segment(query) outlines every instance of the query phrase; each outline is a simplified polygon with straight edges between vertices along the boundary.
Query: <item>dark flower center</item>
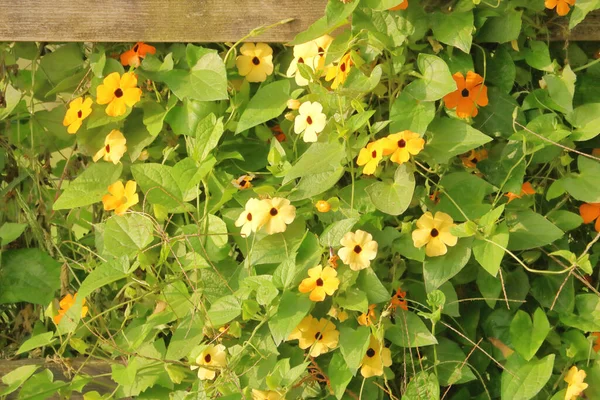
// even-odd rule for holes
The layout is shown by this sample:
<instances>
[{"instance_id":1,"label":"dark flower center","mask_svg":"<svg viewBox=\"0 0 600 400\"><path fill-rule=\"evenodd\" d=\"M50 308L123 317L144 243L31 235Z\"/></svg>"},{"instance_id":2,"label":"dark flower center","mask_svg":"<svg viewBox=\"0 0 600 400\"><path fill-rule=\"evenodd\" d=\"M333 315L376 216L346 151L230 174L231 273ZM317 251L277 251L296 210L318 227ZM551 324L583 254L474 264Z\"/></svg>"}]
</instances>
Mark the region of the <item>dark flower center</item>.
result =
<instances>
[{"instance_id":1,"label":"dark flower center","mask_svg":"<svg viewBox=\"0 0 600 400\"><path fill-rule=\"evenodd\" d=\"M344 63L343 62L340 66L340 68L341 72L345 72L346 68L346 64Z\"/></svg>"},{"instance_id":2,"label":"dark flower center","mask_svg":"<svg viewBox=\"0 0 600 400\"><path fill-rule=\"evenodd\" d=\"M121 88L117 88L119 89L116 89L114 93L115 97L119 98L123 96L123 92Z\"/></svg>"},{"instance_id":3,"label":"dark flower center","mask_svg":"<svg viewBox=\"0 0 600 400\"><path fill-rule=\"evenodd\" d=\"M274 208L271 208L269 212L271 216L276 216L278 214L278 210L277 209L273 207Z\"/></svg>"},{"instance_id":4,"label":"dark flower center","mask_svg":"<svg viewBox=\"0 0 600 400\"><path fill-rule=\"evenodd\" d=\"M324 55L325 50L321 47L319 47L318 50L318 54L322 55L323 53Z\"/></svg>"},{"instance_id":5,"label":"dark flower center","mask_svg":"<svg viewBox=\"0 0 600 400\"><path fill-rule=\"evenodd\" d=\"M366 353L367 356L370 357L370 358L375 356L375 354L376 354L374 349L373 348L369 348Z\"/></svg>"},{"instance_id":6,"label":"dark flower center","mask_svg":"<svg viewBox=\"0 0 600 400\"><path fill-rule=\"evenodd\" d=\"M258 65L260 64L260 60L259 58L255 56L254 58L253 56L252 62L254 65Z\"/></svg>"},{"instance_id":7,"label":"dark flower center","mask_svg":"<svg viewBox=\"0 0 600 400\"><path fill-rule=\"evenodd\" d=\"M252 221L252 217L253 218L251 213L248 213L246 219L247 217L247 221Z\"/></svg>"},{"instance_id":8,"label":"dark flower center","mask_svg":"<svg viewBox=\"0 0 600 400\"><path fill-rule=\"evenodd\" d=\"M430 235L433 237L437 237L439 235L439 231L435 228L433 230L432 228Z\"/></svg>"},{"instance_id":9,"label":"dark flower center","mask_svg":"<svg viewBox=\"0 0 600 400\"><path fill-rule=\"evenodd\" d=\"M398 142L398 147L400 148L404 148L406 145L406 141L404 139L400 139Z\"/></svg>"},{"instance_id":10,"label":"dark flower center","mask_svg":"<svg viewBox=\"0 0 600 400\"><path fill-rule=\"evenodd\" d=\"M105 147L105 151L108 153L110 153L110 146L108 143Z\"/></svg>"},{"instance_id":11,"label":"dark flower center","mask_svg":"<svg viewBox=\"0 0 600 400\"><path fill-rule=\"evenodd\" d=\"M316 285L319 286L323 286L324 283L322 279L320 278L319 277L316 281Z\"/></svg>"},{"instance_id":12,"label":"dark flower center","mask_svg":"<svg viewBox=\"0 0 600 400\"><path fill-rule=\"evenodd\" d=\"M301 56L298 60L299 65L300 64L303 64L304 62L303 58Z\"/></svg>"},{"instance_id":13,"label":"dark flower center","mask_svg":"<svg viewBox=\"0 0 600 400\"><path fill-rule=\"evenodd\" d=\"M462 97L469 97L470 92L469 91L469 90L465 88L461 92Z\"/></svg>"},{"instance_id":14,"label":"dark flower center","mask_svg":"<svg viewBox=\"0 0 600 400\"><path fill-rule=\"evenodd\" d=\"M82 118L82 112L80 109L77 113L77 117L80 118Z\"/></svg>"},{"instance_id":15,"label":"dark flower center","mask_svg":"<svg viewBox=\"0 0 600 400\"><path fill-rule=\"evenodd\" d=\"M323 338L323 334L322 336L321 332L317 332L315 335L315 339L317 340L321 340Z\"/></svg>"},{"instance_id":16,"label":"dark flower center","mask_svg":"<svg viewBox=\"0 0 600 400\"><path fill-rule=\"evenodd\" d=\"M138 44L137 44L133 47L133 51L136 52L137 52L139 48Z\"/></svg>"},{"instance_id":17,"label":"dark flower center","mask_svg":"<svg viewBox=\"0 0 600 400\"><path fill-rule=\"evenodd\" d=\"M372 158L376 158L377 157L377 153L374 149L374 151L372 151Z\"/></svg>"},{"instance_id":18,"label":"dark flower center","mask_svg":"<svg viewBox=\"0 0 600 400\"><path fill-rule=\"evenodd\" d=\"M308 124L312 124L312 122L313 122L311 117L309 115L306 120Z\"/></svg>"},{"instance_id":19,"label":"dark flower center","mask_svg":"<svg viewBox=\"0 0 600 400\"><path fill-rule=\"evenodd\" d=\"M360 254L360 253L362 250L361 246L359 245L355 245L354 249L353 250L356 254Z\"/></svg>"},{"instance_id":20,"label":"dark flower center","mask_svg":"<svg viewBox=\"0 0 600 400\"><path fill-rule=\"evenodd\" d=\"M206 363L210 363L211 361L211 356L212 355L208 354L204 357L204 359Z\"/></svg>"},{"instance_id":21,"label":"dark flower center","mask_svg":"<svg viewBox=\"0 0 600 400\"><path fill-rule=\"evenodd\" d=\"M478 159L474 157L474 159L473 157L470 161L474 164L477 164L478 163Z\"/></svg>"}]
</instances>

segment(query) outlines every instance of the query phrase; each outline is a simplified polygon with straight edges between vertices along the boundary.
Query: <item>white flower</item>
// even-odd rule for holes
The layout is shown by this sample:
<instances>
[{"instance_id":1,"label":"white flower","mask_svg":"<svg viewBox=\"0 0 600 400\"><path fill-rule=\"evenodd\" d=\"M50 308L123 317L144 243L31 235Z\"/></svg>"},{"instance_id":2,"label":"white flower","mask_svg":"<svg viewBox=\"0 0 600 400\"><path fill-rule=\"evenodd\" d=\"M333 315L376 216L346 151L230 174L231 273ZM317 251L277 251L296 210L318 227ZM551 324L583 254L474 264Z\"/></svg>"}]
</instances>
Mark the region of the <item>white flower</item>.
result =
<instances>
[{"instance_id":1,"label":"white flower","mask_svg":"<svg viewBox=\"0 0 600 400\"><path fill-rule=\"evenodd\" d=\"M330 35L324 35L324 36L309 42L294 46L294 57L287 71L287 77L295 77L296 83L300 86L305 86L310 82L300 74L298 70L298 64L304 64L314 71L324 71L324 67L326 52L333 39Z\"/></svg>"},{"instance_id":2,"label":"white flower","mask_svg":"<svg viewBox=\"0 0 600 400\"><path fill-rule=\"evenodd\" d=\"M275 198L262 200L266 211L261 225L267 234L271 234L284 232L286 229L288 224L290 224L294 221L296 214L296 208L292 205L291 205L289 200L282 198Z\"/></svg>"},{"instance_id":3,"label":"white flower","mask_svg":"<svg viewBox=\"0 0 600 400\"><path fill-rule=\"evenodd\" d=\"M323 108L321 104L317 102L304 102L299 109L299 115L295 117L294 132L297 134L304 132L303 140L306 142L316 142L318 133L322 132L326 124L326 115L322 112Z\"/></svg>"},{"instance_id":4,"label":"white flower","mask_svg":"<svg viewBox=\"0 0 600 400\"><path fill-rule=\"evenodd\" d=\"M342 238L340 242L343 247L338 252L340 259L353 270L357 271L366 268L370 266L370 261L376 257L378 248L377 242L372 240L372 235L362 230L357 230L355 233L349 232Z\"/></svg>"},{"instance_id":5,"label":"white flower","mask_svg":"<svg viewBox=\"0 0 600 400\"><path fill-rule=\"evenodd\" d=\"M269 209L267 204L255 198L253 198L248 200L245 206L245 210L239 216L235 223L235 227L241 227L241 236L245 238L249 236L251 232L256 232L264 223Z\"/></svg>"}]
</instances>

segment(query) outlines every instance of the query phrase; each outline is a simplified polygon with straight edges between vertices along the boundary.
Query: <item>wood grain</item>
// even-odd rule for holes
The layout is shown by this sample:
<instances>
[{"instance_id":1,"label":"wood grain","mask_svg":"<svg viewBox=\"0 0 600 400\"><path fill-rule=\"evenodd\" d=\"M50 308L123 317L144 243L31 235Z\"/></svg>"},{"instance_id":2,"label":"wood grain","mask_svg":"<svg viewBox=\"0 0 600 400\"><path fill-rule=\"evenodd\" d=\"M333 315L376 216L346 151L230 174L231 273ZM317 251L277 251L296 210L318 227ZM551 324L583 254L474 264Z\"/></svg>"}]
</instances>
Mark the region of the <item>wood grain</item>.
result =
<instances>
[{"instance_id":1,"label":"wood grain","mask_svg":"<svg viewBox=\"0 0 600 400\"><path fill-rule=\"evenodd\" d=\"M276 42L287 42L323 15L327 0L115 0L0 0L0 41L12 41L81 42L85 41L102 42L235 42L257 27L270 25L292 17L292 22L274 28L258 37L261 41Z\"/></svg>"}]
</instances>

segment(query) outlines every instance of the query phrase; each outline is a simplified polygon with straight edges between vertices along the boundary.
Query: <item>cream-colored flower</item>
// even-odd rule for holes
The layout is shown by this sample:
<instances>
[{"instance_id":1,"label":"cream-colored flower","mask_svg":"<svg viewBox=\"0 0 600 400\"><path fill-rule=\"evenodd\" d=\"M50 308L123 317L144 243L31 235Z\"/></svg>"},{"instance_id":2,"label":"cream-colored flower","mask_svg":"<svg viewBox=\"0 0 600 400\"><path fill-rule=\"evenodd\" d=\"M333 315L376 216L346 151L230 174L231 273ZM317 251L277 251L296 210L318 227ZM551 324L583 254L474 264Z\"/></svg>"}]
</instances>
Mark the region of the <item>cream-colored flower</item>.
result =
<instances>
[{"instance_id":1,"label":"cream-colored flower","mask_svg":"<svg viewBox=\"0 0 600 400\"><path fill-rule=\"evenodd\" d=\"M324 35L324 36L309 42L294 46L294 57L287 71L287 77L295 77L296 83L300 86L306 86L310 82L306 78L302 76L298 70L298 64L303 64L309 67L313 71L319 73L324 70L324 65L327 51L333 39L330 35Z\"/></svg>"},{"instance_id":2,"label":"cream-colored flower","mask_svg":"<svg viewBox=\"0 0 600 400\"><path fill-rule=\"evenodd\" d=\"M224 345L220 344L216 345L208 345L200 355L196 358L195 363L197 365L192 365L190 368L194 370L198 369L198 378L202 380L211 380L215 378L217 370L221 369L227 366L226 355L226 349Z\"/></svg>"},{"instance_id":3,"label":"cream-colored flower","mask_svg":"<svg viewBox=\"0 0 600 400\"><path fill-rule=\"evenodd\" d=\"M299 109L299 115L295 117L294 126L294 132L297 134L304 132L303 139L306 142L316 142L318 138L317 134L323 131L326 125L327 119L326 115L322 112L323 108L321 104L317 102L304 102Z\"/></svg>"},{"instance_id":4,"label":"cream-colored flower","mask_svg":"<svg viewBox=\"0 0 600 400\"><path fill-rule=\"evenodd\" d=\"M272 56L273 51L271 47L265 43L246 43L240 47L240 51L241 55L236 58L236 64L239 74L245 77L248 82L264 82L268 76L273 73L273 54Z\"/></svg>"},{"instance_id":5,"label":"cream-colored flower","mask_svg":"<svg viewBox=\"0 0 600 400\"><path fill-rule=\"evenodd\" d=\"M371 334L369 346L361 363L361 375L366 378L383 375L383 369L392 365L391 354L390 349L381 345L381 343Z\"/></svg>"},{"instance_id":6,"label":"cream-colored flower","mask_svg":"<svg viewBox=\"0 0 600 400\"><path fill-rule=\"evenodd\" d=\"M584 381L586 377L586 372L583 370L579 370L576 366L572 366L564 379L568 384L567 390L565 394L565 400L572 400L578 397L588 386Z\"/></svg>"},{"instance_id":7,"label":"cream-colored flower","mask_svg":"<svg viewBox=\"0 0 600 400\"><path fill-rule=\"evenodd\" d=\"M317 266L308 270L308 277L301 282L299 286L299 291L302 293L306 293L310 292L310 300L317 302L323 301L327 295L331 296L338 289L340 281L337 277L337 271L327 265L324 269L321 265L317 265Z\"/></svg>"},{"instance_id":8,"label":"cream-colored flower","mask_svg":"<svg viewBox=\"0 0 600 400\"><path fill-rule=\"evenodd\" d=\"M275 197L271 199L265 199L261 201L263 203L266 210L264 216L260 221L262 229L268 234L280 233L285 231L288 225L294 221L296 214L296 209L287 199Z\"/></svg>"},{"instance_id":9,"label":"cream-colored flower","mask_svg":"<svg viewBox=\"0 0 600 400\"><path fill-rule=\"evenodd\" d=\"M287 340L299 340L299 348L304 349L311 348L310 353L311 357L317 357L322 354L326 353L335 348L338 344L339 338L339 334L334 323L325 318L317 319L308 314L292 332L289 336Z\"/></svg>"},{"instance_id":10,"label":"cream-colored flower","mask_svg":"<svg viewBox=\"0 0 600 400\"><path fill-rule=\"evenodd\" d=\"M280 393L276 391L263 391L255 389L252 389L252 400L280 400L284 399L284 396Z\"/></svg>"},{"instance_id":11,"label":"cream-colored flower","mask_svg":"<svg viewBox=\"0 0 600 400\"><path fill-rule=\"evenodd\" d=\"M377 256L378 245L370 233L358 229L356 232L349 232L344 235L340 242L343 247L338 252L340 259L353 270L356 271L369 267L371 261Z\"/></svg>"},{"instance_id":12,"label":"cream-colored flower","mask_svg":"<svg viewBox=\"0 0 600 400\"><path fill-rule=\"evenodd\" d=\"M256 232L265 222L266 216L269 211L268 204L256 198L253 198L248 200L245 206L245 210L239 216L235 223L235 227L241 227L241 237L248 237L252 232Z\"/></svg>"},{"instance_id":13,"label":"cream-colored flower","mask_svg":"<svg viewBox=\"0 0 600 400\"><path fill-rule=\"evenodd\" d=\"M456 245L458 238L450 233L451 226L454 226L453 220L448 214L441 212L436 212L435 217L430 212L426 212L416 223L418 229L412 232L412 238L415 247L420 248L426 244L425 252L427 256L431 257L443 255L447 253L447 246L452 246Z\"/></svg>"},{"instance_id":14,"label":"cream-colored flower","mask_svg":"<svg viewBox=\"0 0 600 400\"><path fill-rule=\"evenodd\" d=\"M114 164L118 163L126 151L127 150L126 143L126 139L120 131L116 130L112 130L105 138L104 146L93 156L93 161L96 162L101 158L107 161L113 162Z\"/></svg>"}]
</instances>

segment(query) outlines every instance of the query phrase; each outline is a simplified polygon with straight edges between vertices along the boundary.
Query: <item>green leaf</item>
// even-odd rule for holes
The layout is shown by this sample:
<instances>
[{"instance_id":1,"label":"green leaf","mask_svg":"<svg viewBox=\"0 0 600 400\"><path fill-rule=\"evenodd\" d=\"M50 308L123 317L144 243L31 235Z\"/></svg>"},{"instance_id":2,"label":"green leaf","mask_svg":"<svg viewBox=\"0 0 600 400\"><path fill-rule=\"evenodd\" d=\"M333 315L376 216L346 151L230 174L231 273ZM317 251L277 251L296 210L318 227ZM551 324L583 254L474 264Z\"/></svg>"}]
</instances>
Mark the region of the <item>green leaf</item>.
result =
<instances>
[{"instance_id":1,"label":"green leaf","mask_svg":"<svg viewBox=\"0 0 600 400\"><path fill-rule=\"evenodd\" d=\"M14 88L9 83L3 93L6 103L6 107L0 109L0 121L6 119L12 112L21 100L22 93Z\"/></svg>"},{"instance_id":2,"label":"green leaf","mask_svg":"<svg viewBox=\"0 0 600 400\"><path fill-rule=\"evenodd\" d=\"M447 94L457 90L456 82L454 81L447 65L441 58L423 53L419 53L417 60L417 64L422 78L412 82L405 88L406 92L417 100L428 101L432 101L439 100Z\"/></svg>"},{"instance_id":3,"label":"green leaf","mask_svg":"<svg viewBox=\"0 0 600 400\"><path fill-rule=\"evenodd\" d=\"M568 64L563 69L561 76L553 75L545 75L543 79L547 86L547 89L551 99L557 106L558 111L565 113L572 112L573 110L573 99L575 87L576 76Z\"/></svg>"},{"instance_id":4,"label":"green leaf","mask_svg":"<svg viewBox=\"0 0 600 400\"><path fill-rule=\"evenodd\" d=\"M227 295L215 301L210 308L207 315L207 321L214 327L219 327L229 322L238 317L241 313L241 303L234 295Z\"/></svg>"},{"instance_id":5,"label":"green leaf","mask_svg":"<svg viewBox=\"0 0 600 400\"><path fill-rule=\"evenodd\" d=\"M405 164L401 164L396 170L393 182L383 182L379 181L367 187L365 190L373 203L378 210L391 215L400 215L407 209L411 202L415 187L415 181L413 173L409 171Z\"/></svg>"},{"instance_id":6,"label":"green leaf","mask_svg":"<svg viewBox=\"0 0 600 400\"><path fill-rule=\"evenodd\" d=\"M0 228L0 246L4 246L18 239L25 230L27 228L28 224L5 222Z\"/></svg>"},{"instance_id":7,"label":"green leaf","mask_svg":"<svg viewBox=\"0 0 600 400\"><path fill-rule=\"evenodd\" d=\"M568 173L560 180L562 187L572 196L577 200L589 203L595 203L600 202L600 185L598 185L598 176L600 176L600 162L588 158L580 155L577 160L579 173Z\"/></svg>"},{"instance_id":8,"label":"green leaf","mask_svg":"<svg viewBox=\"0 0 600 400\"><path fill-rule=\"evenodd\" d=\"M488 239L500 245L500 247L486 241L479 239L475 239L473 246L473 254L478 263L490 274L495 277L497 274L504 256L505 252L501 247L505 248L507 247L509 240L509 233L507 225L504 223L500 223L496 228L494 233L489 236Z\"/></svg>"},{"instance_id":9,"label":"green leaf","mask_svg":"<svg viewBox=\"0 0 600 400\"><path fill-rule=\"evenodd\" d=\"M392 133L407 130L423 135L426 131L428 126L434 118L435 114L435 104L431 102L420 101L415 99L403 90L396 100L392 103L390 111L390 132Z\"/></svg>"},{"instance_id":10,"label":"green leaf","mask_svg":"<svg viewBox=\"0 0 600 400\"><path fill-rule=\"evenodd\" d=\"M352 379L353 373L349 369L340 352L335 352L328 365L327 373L333 393L336 397L339 400L343 398L346 388Z\"/></svg>"},{"instance_id":11,"label":"green leaf","mask_svg":"<svg viewBox=\"0 0 600 400\"><path fill-rule=\"evenodd\" d=\"M216 51L206 51L189 70L176 69L166 72L162 75L162 79L178 98L182 100L187 98L202 101L207 101L224 100L228 98L227 91L227 75L225 65L223 61L219 56Z\"/></svg>"},{"instance_id":12,"label":"green leaf","mask_svg":"<svg viewBox=\"0 0 600 400\"><path fill-rule=\"evenodd\" d=\"M53 343L56 339L53 339L54 333L52 332L46 332L41 334L38 334L25 341L19 348L16 354L21 354L37 348L49 345Z\"/></svg>"},{"instance_id":13,"label":"green leaf","mask_svg":"<svg viewBox=\"0 0 600 400\"><path fill-rule=\"evenodd\" d=\"M339 344L342 355L350 372L355 375L368 348L371 332L369 328L364 326L360 326L356 328L352 328L342 325L339 329L340 333L339 338Z\"/></svg>"},{"instance_id":14,"label":"green leaf","mask_svg":"<svg viewBox=\"0 0 600 400\"><path fill-rule=\"evenodd\" d=\"M336 28L347 23L346 18L350 16L359 3L359 0L355 0L351 1L346 4L337 0L329 0L325 11L326 15L315 22L307 29L296 36L288 45L296 45L308 42L318 38L332 31Z\"/></svg>"},{"instance_id":15,"label":"green leaf","mask_svg":"<svg viewBox=\"0 0 600 400\"><path fill-rule=\"evenodd\" d=\"M184 318L177 326L170 341L165 358L169 360L179 360L188 355L191 349L199 343L201 343L204 333L203 334L204 322L199 313L192 313Z\"/></svg>"},{"instance_id":16,"label":"green leaf","mask_svg":"<svg viewBox=\"0 0 600 400\"><path fill-rule=\"evenodd\" d=\"M348 233L357 222L358 222L359 218L355 217L353 218L343 219L335 222L325 228L319 239L321 245L331 247L336 247L340 245L340 241L346 233Z\"/></svg>"},{"instance_id":17,"label":"green leaf","mask_svg":"<svg viewBox=\"0 0 600 400\"><path fill-rule=\"evenodd\" d=\"M536 69L548 72L553 72L554 68L552 64L548 47L545 42L533 40L529 42L529 49L526 50L525 57L527 64Z\"/></svg>"},{"instance_id":18,"label":"green leaf","mask_svg":"<svg viewBox=\"0 0 600 400\"><path fill-rule=\"evenodd\" d=\"M284 292L281 299L277 312L270 318L268 324L275 344L278 345L287 338L292 331L302 320L308 313L312 305L311 300L304 294L289 292Z\"/></svg>"},{"instance_id":19,"label":"green leaf","mask_svg":"<svg viewBox=\"0 0 600 400\"><path fill-rule=\"evenodd\" d=\"M511 342L515 350L527 361L531 360L543 343L546 337L551 330L549 322L543 309L537 307L533 317L533 323L529 314L522 310L518 310L513 319L510 326L510 334Z\"/></svg>"},{"instance_id":20,"label":"green leaf","mask_svg":"<svg viewBox=\"0 0 600 400\"><path fill-rule=\"evenodd\" d=\"M468 238L464 238L459 240L456 246L448 247L448 251L444 256L428 257L423 264L423 277L425 282L426 290L428 293L438 288L444 283L456 275L465 267L471 256L471 246L472 240Z\"/></svg>"},{"instance_id":21,"label":"green leaf","mask_svg":"<svg viewBox=\"0 0 600 400\"><path fill-rule=\"evenodd\" d=\"M376 304L386 302L390 300L390 294L383 284L381 282L377 275L370 267L361 271L356 284L358 288L366 293L369 304Z\"/></svg>"},{"instance_id":22,"label":"green leaf","mask_svg":"<svg viewBox=\"0 0 600 400\"><path fill-rule=\"evenodd\" d=\"M4 384L8 386L0 391L0 395L4 396L9 394L15 391L22 386L22 384L30 378L35 372L39 367L38 365L26 365L17 368L11 371L4 375L1 379Z\"/></svg>"},{"instance_id":23,"label":"green leaf","mask_svg":"<svg viewBox=\"0 0 600 400\"><path fill-rule=\"evenodd\" d=\"M521 21L522 11L510 10L506 10L497 16L487 19L483 26L479 31L477 38L478 42L485 43L491 42L504 43L518 39L521 29L522 19Z\"/></svg>"},{"instance_id":24,"label":"green leaf","mask_svg":"<svg viewBox=\"0 0 600 400\"><path fill-rule=\"evenodd\" d=\"M168 209L172 209L180 206L183 200L181 191L178 184L172 173L173 168L168 166L156 163L145 163L143 164L135 164L131 166L131 171L135 180L142 190L148 201L152 204L162 205Z\"/></svg>"},{"instance_id":25,"label":"green leaf","mask_svg":"<svg viewBox=\"0 0 600 400\"><path fill-rule=\"evenodd\" d=\"M344 295L337 297L337 301L339 305L343 308L347 310L357 311L361 313L366 313L368 308L369 304L366 294L362 291L357 288L351 288L344 293Z\"/></svg>"},{"instance_id":26,"label":"green leaf","mask_svg":"<svg viewBox=\"0 0 600 400\"><path fill-rule=\"evenodd\" d=\"M222 120L222 117L217 119L214 114L211 114L199 122L196 129L195 140L192 153L189 155L198 162L204 161L209 155L212 150L216 148L220 139L224 132L224 128Z\"/></svg>"},{"instance_id":27,"label":"green leaf","mask_svg":"<svg viewBox=\"0 0 600 400\"><path fill-rule=\"evenodd\" d=\"M455 384L463 384L477 379L468 364L463 362L466 357L460 346L454 342L443 337L439 339L439 344L435 346L436 356L439 363L437 370L438 375L441 386L447 386ZM435 360L432 346L424 350L429 360Z\"/></svg>"},{"instance_id":28,"label":"green leaf","mask_svg":"<svg viewBox=\"0 0 600 400\"><path fill-rule=\"evenodd\" d=\"M474 128L464 122L459 120L442 117L433 121L429 126L428 131L429 140L427 142L425 148L425 152L433 158L437 163L446 163L450 158L476 148L491 141L493 139Z\"/></svg>"},{"instance_id":29,"label":"green leaf","mask_svg":"<svg viewBox=\"0 0 600 400\"><path fill-rule=\"evenodd\" d=\"M138 214L128 214L121 216L115 215L109 218L106 222L104 232L104 248L107 253L117 257L125 255L131 255L143 249L151 243L153 239L153 226L152 222L148 217Z\"/></svg>"},{"instance_id":30,"label":"green leaf","mask_svg":"<svg viewBox=\"0 0 600 400\"><path fill-rule=\"evenodd\" d=\"M142 103L142 108L144 113L143 122L147 129L149 133L153 136L157 136L161 131L163 126L163 122L167 112L162 106L161 104L154 101L146 101Z\"/></svg>"},{"instance_id":31,"label":"green leaf","mask_svg":"<svg viewBox=\"0 0 600 400\"><path fill-rule=\"evenodd\" d=\"M35 304L46 305L53 299L55 293L60 287L60 278L61 264L39 249L27 249L9 250L2 253L2 264L0 270L0 304L22 302L26 302Z\"/></svg>"},{"instance_id":32,"label":"green leaf","mask_svg":"<svg viewBox=\"0 0 600 400\"><path fill-rule=\"evenodd\" d=\"M432 16L432 27L435 38L441 42L459 49L468 54L470 50L473 37L472 36L474 29L474 19L472 11L462 12L457 12L448 13L435 12Z\"/></svg>"},{"instance_id":33,"label":"green leaf","mask_svg":"<svg viewBox=\"0 0 600 400\"><path fill-rule=\"evenodd\" d=\"M525 250L543 246L549 244L562 237L564 233L553 224L541 215L529 210L507 213L506 218L510 234L510 238L507 249L512 250Z\"/></svg>"},{"instance_id":34,"label":"green leaf","mask_svg":"<svg viewBox=\"0 0 600 400\"><path fill-rule=\"evenodd\" d=\"M294 165L287 173L283 181L284 185L294 179L310 175L337 168L345 157L345 152L343 147L339 142L329 143L322 143L318 142L311 145L308 149L298 160Z\"/></svg>"},{"instance_id":35,"label":"green leaf","mask_svg":"<svg viewBox=\"0 0 600 400\"><path fill-rule=\"evenodd\" d=\"M456 221L466 221L465 215L470 219L477 219L486 213L491 209L490 205L483 202L485 197L494 191L493 186L475 175L465 172L454 172L443 176L439 183L447 195L440 195L440 200L435 210L447 213Z\"/></svg>"},{"instance_id":36,"label":"green leaf","mask_svg":"<svg viewBox=\"0 0 600 400\"><path fill-rule=\"evenodd\" d=\"M288 197L289 201L294 201L303 200L320 194L332 188L340 179L343 175L345 171L344 167L340 165L334 169L329 170L314 174L303 176Z\"/></svg>"},{"instance_id":37,"label":"green leaf","mask_svg":"<svg viewBox=\"0 0 600 400\"><path fill-rule=\"evenodd\" d=\"M389 340L397 346L409 348L433 345L439 343L427 328L421 318L411 312L400 309L396 309L396 324L389 326L385 333L385 338Z\"/></svg>"},{"instance_id":38,"label":"green leaf","mask_svg":"<svg viewBox=\"0 0 600 400\"><path fill-rule=\"evenodd\" d=\"M130 265L127 257L124 256L101 264L95 267L82 283L78 291L78 298L83 298L87 297L95 290L109 284L125 278L130 274Z\"/></svg>"},{"instance_id":39,"label":"green leaf","mask_svg":"<svg viewBox=\"0 0 600 400\"><path fill-rule=\"evenodd\" d=\"M424 372L420 372L411 379L401 400L440 400L440 388L436 374Z\"/></svg>"},{"instance_id":40,"label":"green leaf","mask_svg":"<svg viewBox=\"0 0 600 400\"><path fill-rule=\"evenodd\" d=\"M108 193L108 186L118 180L122 170L122 163L115 165L111 163L101 162L89 165L74 181L70 182L63 192L53 205L53 210L57 210L68 209L85 206L101 201L102 196Z\"/></svg>"},{"instance_id":41,"label":"green leaf","mask_svg":"<svg viewBox=\"0 0 600 400\"><path fill-rule=\"evenodd\" d=\"M584 20L588 13L596 9L600 8L600 0L580 0L576 2L570 17L569 24L569 30L571 30L577 25Z\"/></svg>"},{"instance_id":42,"label":"green leaf","mask_svg":"<svg viewBox=\"0 0 600 400\"><path fill-rule=\"evenodd\" d=\"M569 138L575 141L586 141L594 138L600 133L600 129L598 129L600 122L600 103L588 103L575 108L574 110L565 116L568 122L576 128Z\"/></svg>"},{"instance_id":43,"label":"green leaf","mask_svg":"<svg viewBox=\"0 0 600 400\"><path fill-rule=\"evenodd\" d=\"M578 228L583 222L582 217L578 214L569 211L563 210L555 210L557 211L552 211L546 215L546 218L554 224L560 229L565 232Z\"/></svg>"},{"instance_id":44,"label":"green leaf","mask_svg":"<svg viewBox=\"0 0 600 400\"><path fill-rule=\"evenodd\" d=\"M241 116L236 129L236 134L240 133L248 129L277 117L285 110L287 102L290 98L289 92L290 88L289 80L280 80L261 87L251 99Z\"/></svg>"},{"instance_id":45,"label":"green leaf","mask_svg":"<svg viewBox=\"0 0 600 400\"><path fill-rule=\"evenodd\" d=\"M539 393L551 377L552 371L554 365L555 355L551 354L540 360L534 360L527 362L518 356L518 354L513 354L508 360L502 373L501 386L501 400L527 400L531 399Z\"/></svg>"}]
</instances>

